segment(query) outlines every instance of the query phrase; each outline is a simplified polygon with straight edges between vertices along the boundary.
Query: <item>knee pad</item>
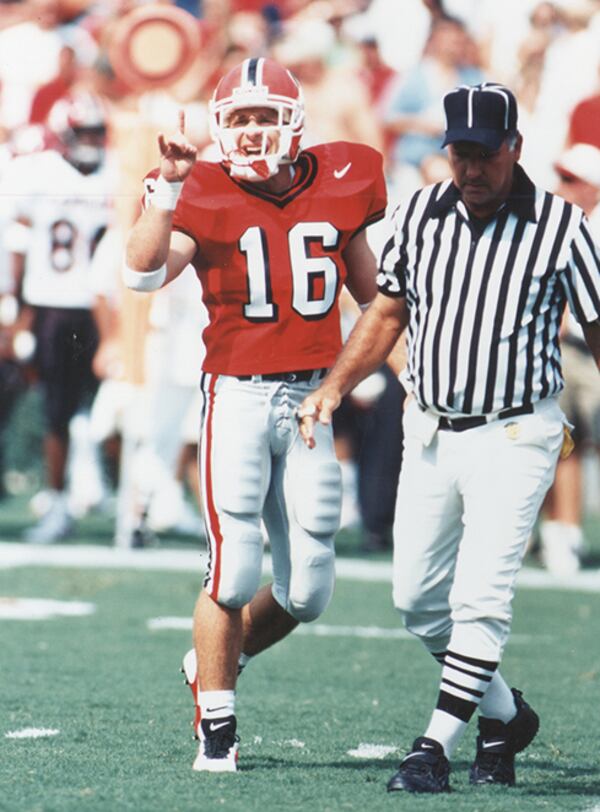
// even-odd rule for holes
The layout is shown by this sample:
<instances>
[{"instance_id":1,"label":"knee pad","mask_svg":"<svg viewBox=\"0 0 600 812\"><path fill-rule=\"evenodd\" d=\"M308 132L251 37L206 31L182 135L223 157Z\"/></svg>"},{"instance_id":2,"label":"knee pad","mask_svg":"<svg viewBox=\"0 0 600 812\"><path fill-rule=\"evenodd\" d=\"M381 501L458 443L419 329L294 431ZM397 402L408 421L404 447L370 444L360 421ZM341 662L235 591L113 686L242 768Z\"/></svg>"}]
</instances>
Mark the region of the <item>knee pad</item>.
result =
<instances>
[{"instance_id":1,"label":"knee pad","mask_svg":"<svg viewBox=\"0 0 600 812\"><path fill-rule=\"evenodd\" d=\"M240 528L239 523L233 522L233 529L228 522L222 521L222 541L219 545L210 540L210 556L205 583L205 587L213 599L219 604L232 609L241 608L253 598L259 587L262 569L262 554L264 544L262 534L258 528ZM233 532L234 527L238 532Z\"/></svg>"},{"instance_id":2,"label":"knee pad","mask_svg":"<svg viewBox=\"0 0 600 812\"><path fill-rule=\"evenodd\" d=\"M308 533L322 535L334 535L339 528L341 508L341 473L339 463L334 460L325 460L315 467L307 467L296 474L295 491L298 496L294 501L294 512L297 523Z\"/></svg>"},{"instance_id":3,"label":"knee pad","mask_svg":"<svg viewBox=\"0 0 600 812\"><path fill-rule=\"evenodd\" d=\"M319 617L328 606L333 594L335 577L334 558L334 552L332 547L323 546L321 550L303 561L301 566L297 568L292 567L292 575L286 609L290 615L300 622L310 622Z\"/></svg>"}]
</instances>

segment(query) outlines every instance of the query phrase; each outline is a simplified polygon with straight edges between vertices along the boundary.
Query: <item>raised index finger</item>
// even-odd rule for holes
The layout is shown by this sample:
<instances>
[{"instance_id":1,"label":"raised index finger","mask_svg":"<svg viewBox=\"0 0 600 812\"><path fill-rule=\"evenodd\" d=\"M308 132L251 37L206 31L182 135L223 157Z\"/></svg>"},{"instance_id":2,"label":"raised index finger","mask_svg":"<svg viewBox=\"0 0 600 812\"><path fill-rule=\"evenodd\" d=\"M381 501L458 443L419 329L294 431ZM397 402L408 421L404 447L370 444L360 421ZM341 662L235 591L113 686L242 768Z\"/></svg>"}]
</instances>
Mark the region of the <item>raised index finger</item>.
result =
<instances>
[{"instance_id":1,"label":"raised index finger","mask_svg":"<svg viewBox=\"0 0 600 812\"><path fill-rule=\"evenodd\" d=\"M185 113L184 109L180 109L178 114L179 122L179 130L183 135L185 131Z\"/></svg>"}]
</instances>

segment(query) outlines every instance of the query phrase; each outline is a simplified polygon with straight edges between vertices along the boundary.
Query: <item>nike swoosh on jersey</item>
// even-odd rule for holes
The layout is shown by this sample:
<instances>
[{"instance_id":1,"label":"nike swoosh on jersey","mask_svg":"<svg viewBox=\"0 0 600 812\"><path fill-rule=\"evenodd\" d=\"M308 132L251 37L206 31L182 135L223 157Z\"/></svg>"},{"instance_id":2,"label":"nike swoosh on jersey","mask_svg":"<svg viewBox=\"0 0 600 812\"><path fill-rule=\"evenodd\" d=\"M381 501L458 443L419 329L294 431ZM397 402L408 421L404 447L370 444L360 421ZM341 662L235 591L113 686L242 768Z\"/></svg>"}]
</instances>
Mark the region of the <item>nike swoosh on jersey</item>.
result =
<instances>
[{"instance_id":1,"label":"nike swoosh on jersey","mask_svg":"<svg viewBox=\"0 0 600 812\"><path fill-rule=\"evenodd\" d=\"M352 165L352 162L349 162L346 166L339 170L334 170L333 174L336 179L340 179L344 177L347 173Z\"/></svg>"},{"instance_id":2,"label":"nike swoosh on jersey","mask_svg":"<svg viewBox=\"0 0 600 812\"><path fill-rule=\"evenodd\" d=\"M210 731L213 732L229 724L229 721L225 721L219 723L211 722L209 726Z\"/></svg>"}]
</instances>

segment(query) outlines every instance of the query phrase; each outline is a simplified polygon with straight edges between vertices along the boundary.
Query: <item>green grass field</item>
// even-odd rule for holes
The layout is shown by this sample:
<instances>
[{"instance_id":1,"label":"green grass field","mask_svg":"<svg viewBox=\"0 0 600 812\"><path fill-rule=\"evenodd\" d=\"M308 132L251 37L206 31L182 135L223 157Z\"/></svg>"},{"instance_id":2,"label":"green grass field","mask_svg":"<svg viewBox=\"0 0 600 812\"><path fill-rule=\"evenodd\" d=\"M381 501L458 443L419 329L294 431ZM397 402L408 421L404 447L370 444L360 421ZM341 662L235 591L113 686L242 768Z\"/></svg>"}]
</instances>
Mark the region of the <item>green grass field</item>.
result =
<instances>
[{"instance_id":1,"label":"green grass field","mask_svg":"<svg viewBox=\"0 0 600 812\"><path fill-rule=\"evenodd\" d=\"M542 727L534 745L518 757L518 787L511 789L469 787L466 774L474 749L474 723L453 759L452 793L444 797L387 795L384 787L399 759L427 722L437 691L438 668L413 639L357 636L363 626L399 631L388 584L339 578L332 605L318 623L330 633L326 636L298 632L250 663L239 683L237 712L241 741L239 774L225 776L196 774L190 768L197 748L191 733L191 696L177 669L190 641L189 629L149 630L147 621L159 617L189 618L202 574L109 569L19 567L0 569L0 605L9 598L40 598L93 603L94 614L33 621L2 620L2 692L0 782L0 810L9 812L178 811L275 812L279 810L423 810L465 812L600 810L598 727L600 593L520 588L516 599L514 631L502 666L509 683L521 688L542 717ZM28 727L59 731L45 738L11 738ZM14 518L7 507L2 516L15 530L22 512L13 503ZM352 551L352 538L341 537L340 552ZM93 541L102 543L98 527Z\"/></svg>"}]
</instances>

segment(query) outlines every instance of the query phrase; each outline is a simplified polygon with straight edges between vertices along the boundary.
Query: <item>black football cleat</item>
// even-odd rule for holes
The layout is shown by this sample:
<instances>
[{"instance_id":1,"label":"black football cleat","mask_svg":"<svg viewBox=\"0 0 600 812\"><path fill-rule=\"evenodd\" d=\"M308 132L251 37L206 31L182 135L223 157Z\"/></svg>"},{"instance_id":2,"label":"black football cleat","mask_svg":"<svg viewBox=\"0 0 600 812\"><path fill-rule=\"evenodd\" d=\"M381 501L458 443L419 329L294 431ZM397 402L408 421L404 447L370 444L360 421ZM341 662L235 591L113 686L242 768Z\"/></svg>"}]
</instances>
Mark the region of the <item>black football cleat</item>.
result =
<instances>
[{"instance_id":1,"label":"black football cleat","mask_svg":"<svg viewBox=\"0 0 600 812\"><path fill-rule=\"evenodd\" d=\"M404 791L416 793L437 793L450 791L449 782L450 765L439 742L426 737L420 737L415 740L411 751L402 761L396 774L392 776L387 785L388 792L399 791Z\"/></svg>"},{"instance_id":2,"label":"black football cleat","mask_svg":"<svg viewBox=\"0 0 600 812\"><path fill-rule=\"evenodd\" d=\"M477 751L475 759L470 769L469 778L470 783L475 785L494 784L514 786L516 782L514 764L515 754L526 748L534 738L539 728L539 717L523 699L520 691L512 689L517 711L516 716L508 723L482 717L478 719L479 733L477 740Z\"/></svg>"}]
</instances>

